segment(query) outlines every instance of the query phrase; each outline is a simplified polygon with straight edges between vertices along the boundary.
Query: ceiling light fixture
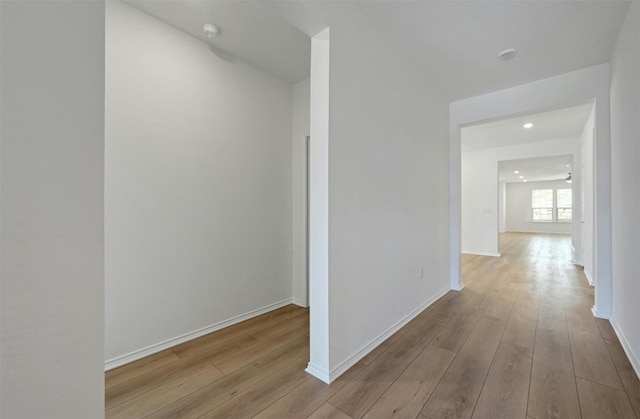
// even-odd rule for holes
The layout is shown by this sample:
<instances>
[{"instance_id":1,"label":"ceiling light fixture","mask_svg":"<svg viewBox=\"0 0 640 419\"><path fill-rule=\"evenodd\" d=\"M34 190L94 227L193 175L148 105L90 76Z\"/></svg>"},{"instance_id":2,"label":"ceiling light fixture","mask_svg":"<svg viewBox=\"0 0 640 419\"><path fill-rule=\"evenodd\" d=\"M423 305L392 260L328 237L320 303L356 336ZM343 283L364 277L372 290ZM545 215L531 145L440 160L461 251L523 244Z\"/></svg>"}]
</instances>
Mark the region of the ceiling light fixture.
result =
<instances>
[{"instance_id":1,"label":"ceiling light fixture","mask_svg":"<svg viewBox=\"0 0 640 419\"><path fill-rule=\"evenodd\" d=\"M219 27L215 25L211 24L205 24L203 27L204 34L209 38L215 38L220 35L221 31Z\"/></svg>"},{"instance_id":2,"label":"ceiling light fixture","mask_svg":"<svg viewBox=\"0 0 640 419\"><path fill-rule=\"evenodd\" d=\"M508 60L511 59L516 56L517 52L518 51L514 48L510 48L503 51L498 54L498 58L502 61Z\"/></svg>"},{"instance_id":3,"label":"ceiling light fixture","mask_svg":"<svg viewBox=\"0 0 640 419\"><path fill-rule=\"evenodd\" d=\"M517 170L513 172L515 173L513 174L517 174L521 173Z\"/></svg>"},{"instance_id":4,"label":"ceiling light fixture","mask_svg":"<svg viewBox=\"0 0 640 419\"><path fill-rule=\"evenodd\" d=\"M525 183L528 181L526 179L522 181Z\"/></svg>"},{"instance_id":5,"label":"ceiling light fixture","mask_svg":"<svg viewBox=\"0 0 640 419\"><path fill-rule=\"evenodd\" d=\"M520 174L519 178L522 179L525 177L521 175Z\"/></svg>"},{"instance_id":6,"label":"ceiling light fixture","mask_svg":"<svg viewBox=\"0 0 640 419\"><path fill-rule=\"evenodd\" d=\"M533 123L528 122L530 123L526 123L522 126L524 127L522 128L529 129L533 127Z\"/></svg>"}]
</instances>

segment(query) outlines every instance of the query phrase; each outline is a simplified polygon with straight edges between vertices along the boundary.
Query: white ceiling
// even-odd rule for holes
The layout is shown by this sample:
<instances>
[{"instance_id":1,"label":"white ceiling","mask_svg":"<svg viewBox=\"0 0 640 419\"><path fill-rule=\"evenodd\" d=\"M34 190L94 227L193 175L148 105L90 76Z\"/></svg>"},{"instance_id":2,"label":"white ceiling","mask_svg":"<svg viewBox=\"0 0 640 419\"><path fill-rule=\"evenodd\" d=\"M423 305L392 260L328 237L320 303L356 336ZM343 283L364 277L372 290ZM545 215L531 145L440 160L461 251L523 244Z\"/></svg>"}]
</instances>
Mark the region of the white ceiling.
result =
<instances>
[{"instance_id":1,"label":"white ceiling","mask_svg":"<svg viewBox=\"0 0 640 419\"><path fill-rule=\"evenodd\" d=\"M393 1L372 0L357 3L371 21L388 35L392 42L420 65L427 75L437 81L437 85L445 86L450 98L459 99L507 88L609 61L611 53L630 2L614 0L593 1ZM508 48L516 48L519 54L511 60L499 61L496 54Z\"/></svg>"},{"instance_id":2,"label":"white ceiling","mask_svg":"<svg viewBox=\"0 0 640 419\"><path fill-rule=\"evenodd\" d=\"M179 0L168 1L148 0L124 0L128 4L207 43L217 50L249 63L289 83L295 83L308 77L310 73L310 38L277 15L273 10L259 1L225 0ZM211 23L220 27L221 35L214 39L207 38L202 31L204 23Z\"/></svg>"},{"instance_id":3,"label":"white ceiling","mask_svg":"<svg viewBox=\"0 0 640 419\"><path fill-rule=\"evenodd\" d=\"M463 151L467 151L504 146L532 143L542 141L580 137L593 105L589 103L583 105L535 114L519 116L514 118L476 125L462 128L461 135L461 145ZM535 124L532 128L526 129L522 126L528 122Z\"/></svg>"},{"instance_id":4,"label":"white ceiling","mask_svg":"<svg viewBox=\"0 0 640 419\"><path fill-rule=\"evenodd\" d=\"M524 144L557 139L577 138L581 135L592 108L592 102L583 105L535 114L519 116L514 118L476 125L462 128L461 137L463 151L467 151L504 146ZM572 170L572 155L543 158L535 158L519 160L503 161L499 163L499 180L507 182L521 182L525 179L529 182L565 179ZM535 125L527 130L522 126L529 121ZM515 174L516 169L521 173Z\"/></svg>"},{"instance_id":5,"label":"white ceiling","mask_svg":"<svg viewBox=\"0 0 640 419\"><path fill-rule=\"evenodd\" d=\"M628 1L610 0L588 1L563 0L545 1L461 1L407 1L385 0L353 1L343 1L354 5L400 49L418 65L434 84L441 87L449 100L460 99L525 83L609 61L612 49L629 5ZM129 4L208 43L224 53L230 54L289 82L296 82L309 76L310 39L275 14L275 9L258 0L124 0ZM203 23L213 23L221 27L222 35L214 40L207 39L202 32ZM510 61L499 61L496 57L499 52L510 47L518 48L518 55ZM326 1L313 1L320 6ZM339 3L331 2L339 11Z\"/></svg>"},{"instance_id":6,"label":"white ceiling","mask_svg":"<svg viewBox=\"0 0 640 419\"><path fill-rule=\"evenodd\" d=\"M509 183L516 182L521 182L526 179L529 182L539 181L562 180L567 178L572 171L573 159L571 155L562 156L504 161L499 162L499 180ZM519 171L518 175L513 172ZM518 176L523 176L522 180Z\"/></svg>"}]
</instances>

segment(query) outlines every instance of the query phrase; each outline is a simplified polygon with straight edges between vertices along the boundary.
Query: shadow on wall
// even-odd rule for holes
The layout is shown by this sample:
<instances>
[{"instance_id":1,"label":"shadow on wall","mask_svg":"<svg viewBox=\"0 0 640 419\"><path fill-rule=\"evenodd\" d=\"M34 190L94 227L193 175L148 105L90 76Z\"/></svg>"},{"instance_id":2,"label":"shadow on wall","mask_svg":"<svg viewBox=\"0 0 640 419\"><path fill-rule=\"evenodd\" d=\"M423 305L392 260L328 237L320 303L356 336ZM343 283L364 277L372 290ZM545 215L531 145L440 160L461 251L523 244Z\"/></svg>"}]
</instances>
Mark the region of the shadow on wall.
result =
<instances>
[{"instance_id":1,"label":"shadow on wall","mask_svg":"<svg viewBox=\"0 0 640 419\"><path fill-rule=\"evenodd\" d=\"M210 52L211 52L219 58L223 60L228 63L232 64L236 62L237 58L233 56L233 55L229 53L219 49L209 44L208 48Z\"/></svg>"}]
</instances>

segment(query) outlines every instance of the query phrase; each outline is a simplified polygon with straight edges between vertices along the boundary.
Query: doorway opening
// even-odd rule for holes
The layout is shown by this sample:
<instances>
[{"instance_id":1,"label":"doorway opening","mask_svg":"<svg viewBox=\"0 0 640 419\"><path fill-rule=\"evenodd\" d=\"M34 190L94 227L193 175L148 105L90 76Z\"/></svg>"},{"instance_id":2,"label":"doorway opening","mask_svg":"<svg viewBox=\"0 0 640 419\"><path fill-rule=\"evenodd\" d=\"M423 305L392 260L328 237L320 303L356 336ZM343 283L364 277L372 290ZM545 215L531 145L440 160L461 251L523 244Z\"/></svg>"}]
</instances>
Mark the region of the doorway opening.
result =
<instances>
[{"instance_id":1,"label":"doorway opening","mask_svg":"<svg viewBox=\"0 0 640 419\"><path fill-rule=\"evenodd\" d=\"M574 161L574 155L557 156L503 161L498 161L498 203L499 233L516 232L538 234L554 234L572 236L572 253L571 262L575 262L580 240L574 233L579 228L580 210L573 205L574 197L579 198L578 182L574 185L572 176Z\"/></svg>"},{"instance_id":2,"label":"doorway opening","mask_svg":"<svg viewBox=\"0 0 640 419\"><path fill-rule=\"evenodd\" d=\"M452 214L456 213L455 204L459 205L459 224L452 220L452 233L457 229L459 237L452 236L452 289L462 289L459 264L462 253L500 257L500 233L510 231L537 233L567 234L571 236L571 262L585 267L585 274L591 285L596 263L595 194L595 164L596 102L589 101L579 105L542 112L530 113L458 124L457 138L460 158L457 162L459 173L452 172L452 182L459 178L459 200L452 194Z\"/></svg>"}]
</instances>

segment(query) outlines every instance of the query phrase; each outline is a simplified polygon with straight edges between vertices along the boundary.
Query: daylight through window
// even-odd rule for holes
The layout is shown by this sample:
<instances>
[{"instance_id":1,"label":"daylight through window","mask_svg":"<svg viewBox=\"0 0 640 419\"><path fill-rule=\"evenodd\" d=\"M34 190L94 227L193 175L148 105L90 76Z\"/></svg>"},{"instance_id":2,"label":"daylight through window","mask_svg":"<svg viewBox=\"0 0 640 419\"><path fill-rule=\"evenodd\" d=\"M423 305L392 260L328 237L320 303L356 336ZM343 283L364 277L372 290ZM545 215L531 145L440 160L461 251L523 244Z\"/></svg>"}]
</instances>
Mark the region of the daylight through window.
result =
<instances>
[{"instance_id":1,"label":"daylight through window","mask_svg":"<svg viewBox=\"0 0 640 419\"><path fill-rule=\"evenodd\" d=\"M533 189L531 197L532 207L532 221L545 222L551 222L555 221L562 222L568 222L572 220L572 189L568 188L556 189Z\"/></svg>"},{"instance_id":2,"label":"daylight through window","mask_svg":"<svg viewBox=\"0 0 640 419\"><path fill-rule=\"evenodd\" d=\"M557 221L571 221L572 217L572 190L569 188L565 189L557 189L556 193L557 195Z\"/></svg>"},{"instance_id":3,"label":"daylight through window","mask_svg":"<svg viewBox=\"0 0 640 419\"><path fill-rule=\"evenodd\" d=\"M534 189L532 192L532 217L533 221L553 221L553 189Z\"/></svg>"}]
</instances>

